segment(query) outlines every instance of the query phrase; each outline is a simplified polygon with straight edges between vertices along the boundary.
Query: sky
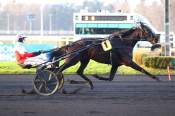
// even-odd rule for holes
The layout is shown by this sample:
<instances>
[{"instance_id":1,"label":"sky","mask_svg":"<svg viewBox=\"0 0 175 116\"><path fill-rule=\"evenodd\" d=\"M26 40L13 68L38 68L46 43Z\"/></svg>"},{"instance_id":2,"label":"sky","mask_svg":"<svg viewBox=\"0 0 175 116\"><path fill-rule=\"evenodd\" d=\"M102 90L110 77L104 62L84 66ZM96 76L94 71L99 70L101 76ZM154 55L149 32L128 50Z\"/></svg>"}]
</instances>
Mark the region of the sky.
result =
<instances>
[{"instance_id":1,"label":"sky","mask_svg":"<svg viewBox=\"0 0 175 116\"><path fill-rule=\"evenodd\" d=\"M31 4L32 3L43 4L41 3L46 4L63 4L72 3L76 5L80 5L84 2L82 1L95 1L93 0L0 0L0 2L3 6L3 4L7 4L7 3L15 1L19 3ZM105 4L110 4L117 1L126 1L124 0L97 0L104 3ZM140 0L128 0L129 4L132 6L134 6L138 4ZM156 1L154 0L147 0L145 1L149 4L154 1ZM159 1L159 0L155 0L157 1Z\"/></svg>"}]
</instances>

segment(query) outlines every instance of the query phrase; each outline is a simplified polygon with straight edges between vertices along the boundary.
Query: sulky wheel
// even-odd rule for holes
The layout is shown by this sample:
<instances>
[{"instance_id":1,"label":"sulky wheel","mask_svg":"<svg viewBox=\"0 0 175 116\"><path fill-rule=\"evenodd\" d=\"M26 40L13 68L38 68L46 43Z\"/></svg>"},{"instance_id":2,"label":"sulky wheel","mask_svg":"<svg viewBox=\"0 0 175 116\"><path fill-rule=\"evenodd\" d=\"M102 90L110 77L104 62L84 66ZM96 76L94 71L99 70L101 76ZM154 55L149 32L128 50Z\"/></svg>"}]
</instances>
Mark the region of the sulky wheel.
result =
<instances>
[{"instance_id":1,"label":"sulky wheel","mask_svg":"<svg viewBox=\"0 0 175 116\"><path fill-rule=\"evenodd\" d=\"M35 90L37 94L45 96L48 96L53 94L59 89L63 86L64 81L63 76L64 75L60 74L61 77L60 77L53 72L49 70L45 69L43 70L37 70L36 76L35 77L33 81L34 89Z\"/></svg>"}]
</instances>

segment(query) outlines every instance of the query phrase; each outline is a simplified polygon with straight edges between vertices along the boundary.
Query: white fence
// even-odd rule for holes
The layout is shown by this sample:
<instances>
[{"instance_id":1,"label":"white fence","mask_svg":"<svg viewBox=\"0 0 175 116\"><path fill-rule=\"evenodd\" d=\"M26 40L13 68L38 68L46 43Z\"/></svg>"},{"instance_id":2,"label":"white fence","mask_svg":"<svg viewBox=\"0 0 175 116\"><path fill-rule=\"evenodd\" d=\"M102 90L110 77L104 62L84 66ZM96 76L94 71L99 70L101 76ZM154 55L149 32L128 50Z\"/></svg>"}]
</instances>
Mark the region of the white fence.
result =
<instances>
[{"instance_id":1,"label":"white fence","mask_svg":"<svg viewBox=\"0 0 175 116\"><path fill-rule=\"evenodd\" d=\"M13 48L15 47L12 45L2 45L1 43L0 48L0 61L14 61L15 59Z\"/></svg>"},{"instance_id":2,"label":"white fence","mask_svg":"<svg viewBox=\"0 0 175 116\"><path fill-rule=\"evenodd\" d=\"M26 40L26 43L29 44L51 44L56 46L59 47L63 46L70 43L70 42L74 41L73 36L28 36ZM0 36L0 61L13 61L15 60L14 51L13 52L14 45L16 42L16 36Z\"/></svg>"}]
</instances>

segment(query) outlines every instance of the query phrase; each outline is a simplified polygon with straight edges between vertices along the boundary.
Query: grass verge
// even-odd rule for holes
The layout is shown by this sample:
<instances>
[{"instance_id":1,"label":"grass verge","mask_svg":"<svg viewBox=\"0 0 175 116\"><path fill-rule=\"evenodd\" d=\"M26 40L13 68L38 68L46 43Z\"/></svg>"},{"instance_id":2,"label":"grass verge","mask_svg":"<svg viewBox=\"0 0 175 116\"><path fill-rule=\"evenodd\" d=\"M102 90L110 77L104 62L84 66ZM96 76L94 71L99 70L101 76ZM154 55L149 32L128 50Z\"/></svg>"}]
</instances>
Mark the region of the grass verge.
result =
<instances>
[{"instance_id":1,"label":"grass verge","mask_svg":"<svg viewBox=\"0 0 175 116\"><path fill-rule=\"evenodd\" d=\"M23 69L19 66L15 63L17 62L1 62L0 65L0 74L35 74L36 70L34 69ZM87 68L85 70L85 74L108 74L110 70L111 66L110 65L102 64L92 61L89 61L91 62L89 63ZM124 66L120 66L117 71L117 74L126 75L132 75L143 74L129 67ZM155 75L167 75L167 70L165 69L158 69L148 68L141 66L149 72ZM79 66L79 62L78 64L69 68L64 71L64 74L75 74L75 73ZM171 72L171 74L175 75L175 70L170 70Z\"/></svg>"}]
</instances>

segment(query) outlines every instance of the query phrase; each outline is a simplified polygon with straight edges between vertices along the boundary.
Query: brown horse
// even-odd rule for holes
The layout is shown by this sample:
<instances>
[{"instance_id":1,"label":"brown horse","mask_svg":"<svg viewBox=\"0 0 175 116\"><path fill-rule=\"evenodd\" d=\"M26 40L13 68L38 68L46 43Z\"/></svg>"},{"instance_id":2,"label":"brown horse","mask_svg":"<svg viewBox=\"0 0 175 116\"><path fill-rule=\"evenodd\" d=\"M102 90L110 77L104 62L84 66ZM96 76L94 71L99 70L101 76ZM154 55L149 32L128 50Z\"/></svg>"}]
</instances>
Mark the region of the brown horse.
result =
<instances>
[{"instance_id":1,"label":"brown horse","mask_svg":"<svg viewBox=\"0 0 175 116\"><path fill-rule=\"evenodd\" d=\"M112 49L108 51L105 51L102 49L101 42L105 40L97 39L92 39L88 38L77 41L67 46L65 46L59 49L59 53L65 54L66 53L70 53L76 51L78 52L76 52L67 56L63 65L60 66L59 71L60 72L61 72L70 67L80 62L80 66L77 71L78 76L79 75L89 83L91 87L93 90L93 86L92 81L83 74L84 70L87 66L90 60L91 59L97 62L106 64L110 64L112 65L109 78L107 78L101 77L95 74L94 77L99 79L101 80L105 80L112 81L119 66L124 65L128 66L134 69L146 74L147 75L151 78L156 80L160 80L157 77L151 74L135 63L132 59L133 55L132 56L134 46L137 42L142 40L151 42L152 44L157 43L158 39L158 38L152 30L146 25L142 23L141 22L139 27L135 27L123 32L117 33L112 34L108 39L112 45Z\"/></svg>"}]
</instances>

